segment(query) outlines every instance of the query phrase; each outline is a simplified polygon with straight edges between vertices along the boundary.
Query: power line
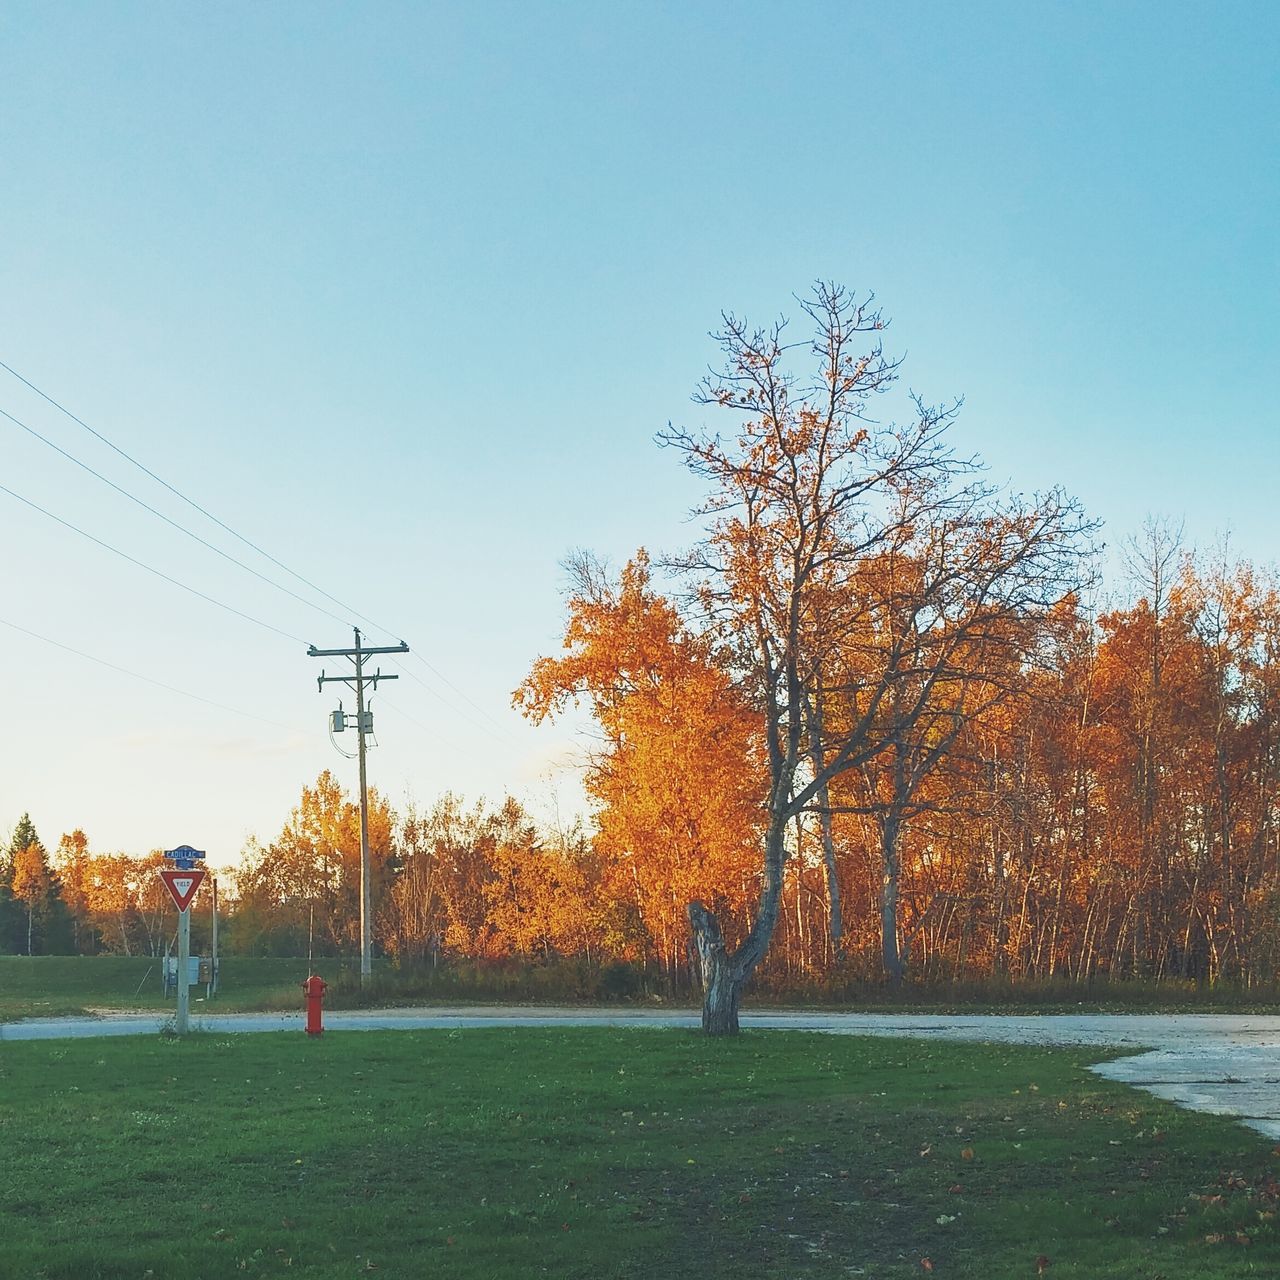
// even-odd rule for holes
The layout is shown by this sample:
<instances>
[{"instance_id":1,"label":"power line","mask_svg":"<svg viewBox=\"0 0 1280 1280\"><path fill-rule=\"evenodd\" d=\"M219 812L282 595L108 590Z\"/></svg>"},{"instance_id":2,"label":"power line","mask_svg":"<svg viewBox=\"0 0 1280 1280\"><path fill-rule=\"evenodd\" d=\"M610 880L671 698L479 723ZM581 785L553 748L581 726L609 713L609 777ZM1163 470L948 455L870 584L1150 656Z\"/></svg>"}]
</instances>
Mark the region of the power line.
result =
<instances>
[{"instance_id":1,"label":"power line","mask_svg":"<svg viewBox=\"0 0 1280 1280\"><path fill-rule=\"evenodd\" d=\"M433 675L465 701L491 724L507 737L506 731L500 723L428 661L415 651L410 655L416 657Z\"/></svg>"},{"instance_id":2,"label":"power line","mask_svg":"<svg viewBox=\"0 0 1280 1280\"><path fill-rule=\"evenodd\" d=\"M52 406L123 458L202 515L300 582L340 607L353 617L390 636L399 636L399 632L362 613L316 584L272 555L259 545L243 535L150 469L1 359L0 367ZM434 677L451 690L489 723L507 742L513 742L504 727L471 697L418 652L414 650L412 654ZM439 697L424 681L406 671L405 673Z\"/></svg>"},{"instance_id":3,"label":"power line","mask_svg":"<svg viewBox=\"0 0 1280 1280\"><path fill-rule=\"evenodd\" d=\"M55 514L3 485L0 485L0 490L50 519L142 569L203 600L239 617L285 638L303 644L308 643L301 638L206 594L136 558Z\"/></svg>"},{"instance_id":4,"label":"power line","mask_svg":"<svg viewBox=\"0 0 1280 1280\"><path fill-rule=\"evenodd\" d=\"M495 728L481 723L453 704L413 671L400 664L400 670L406 677L419 685L451 712L465 720L479 730L493 738L510 746L519 747L519 743L469 698L441 676L440 679L479 711ZM411 651L410 656L418 656ZM434 671L427 662L428 668Z\"/></svg>"},{"instance_id":5,"label":"power line","mask_svg":"<svg viewBox=\"0 0 1280 1280\"><path fill-rule=\"evenodd\" d=\"M115 491L177 530L183 533L219 556L294 599L336 621L346 624L348 619L326 609L239 560L114 482L37 430L0 407L0 415L26 432Z\"/></svg>"},{"instance_id":6,"label":"power line","mask_svg":"<svg viewBox=\"0 0 1280 1280\"><path fill-rule=\"evenodd\" d=\"M137 680L233 714L279 728L291 731L296 727L247 712L157 680L70 646L0 617L0 624L69 653Z\"/></svg>"},{"instance_id":7,"label":"power line","mask_svg":"<svg viewBox=\"0 0 1280 1280\"><path fill-rule=\"evenodd\" d=\"M51 405L164 488L241 542L311 589L337 605L351 615L361 617L353 608L294 570L233 528L157 474L10 366L0 360L0 367L10 374Z\"/></svg>"},{"instance_id":8,"label":"power line","mask_svg":"<svg viewBox=\"0 0 1280 1280\"><path fill-rule=\"evenodd\" d=\"M390 709L394 715L398 716L434 739L438 737L438 729L433 729L411 715L393 700L389 701L383 696L380 702L380 709Z\"/></svg>"}]
</instances>

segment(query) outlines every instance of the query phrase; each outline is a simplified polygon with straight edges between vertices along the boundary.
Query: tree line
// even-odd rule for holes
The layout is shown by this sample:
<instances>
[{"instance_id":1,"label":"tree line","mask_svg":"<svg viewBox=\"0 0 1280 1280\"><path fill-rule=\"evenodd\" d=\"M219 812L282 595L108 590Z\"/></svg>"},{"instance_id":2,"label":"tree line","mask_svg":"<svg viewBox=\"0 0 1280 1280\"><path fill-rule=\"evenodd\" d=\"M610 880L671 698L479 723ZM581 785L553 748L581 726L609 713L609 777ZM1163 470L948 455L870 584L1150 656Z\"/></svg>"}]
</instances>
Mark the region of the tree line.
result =
<instances>
[{"instance_id":1,"label":"tree line","mask_svg":"<svg viewBox=\"0 0 1280 1280\"><path fill-rule=\"evenodd\" d=\"M706 485L699 543L656 562L642 550L617 572L586 552L572 558L563 649L534 661L513 702L535 722L585 704L598 728L586 776L592 825L547 831L512 799L493 806L446 795L429 809L397 813L375 792L370 801L377 947L405 962L448 957L625 960L678 984L694 971L705 989L707 1030L733 1031L740 992L758 970L780 985L835 977L948 979L965 977L1245 979L1275 973L1280 882L1280 589L1274 571L1184 547L1171 527L1154 521L1128 545L1123 593L1101 608L1093 522L1059 490L1021 498L989 485L978 463L950 445L959 407L909 399L905 420L886 422L878 406L896 385L900 365L884 354L880 311L839 287L820 284L802 304L811 336L791 343L784 322L759 330L727 314L718 337L724 363L702 383L697 401L734 421L726 433L669 428L661 438ZM328 772L307 788L275 840L246 847L229 900L228 945L250 951L347 954L358 948L359 814ZM92 854L74 831L43 871L16 835L0 874L0 938L10 951L70 929L81 949L156 946L154 870Z\"/></svg>"},{"instance_id":2,"label":"tree line","mask_svg":"<svg viewBox=\"0 0 1280 1280\"><path fill-rule=\"evenodd\" d=\"M1070 595L1047 618L1037 655L964 721L949 703L920 717L914 732L846 774L790 822L770 973L778 985L837 975L941 980L998 974L1019 978L1169 977L1198 980L1271 978L1280 958L1280 583L1246 564L1181 551L1169 533L1154 526L1132 559L1134 599L1093 617ZM375 788L370 799L378 951L408 962L458 958L627 960L678 986L690 973L688 902L708 903L731 941L748 935L758 903L763 723L758 709L735 688L711 640L688 629L641 554L612 579L594 562L578 563L563 656L536 663L518 698L535 713L561 706L576 692L589 700L604 734L587 772L594 824L548 831L512 798L494 806L446 795L429 808L397 814ZM249 953L338 955L358 952L359 821L353 800L328 771L307 787L274 840L249 843L225 889L224 947ZM25 814L0 858L0 948L9 953L163 953L173 929L172 907L156 875L163 855L92 851L83 830L63 835L51 857Z\"/></svg>"}]
</instances>

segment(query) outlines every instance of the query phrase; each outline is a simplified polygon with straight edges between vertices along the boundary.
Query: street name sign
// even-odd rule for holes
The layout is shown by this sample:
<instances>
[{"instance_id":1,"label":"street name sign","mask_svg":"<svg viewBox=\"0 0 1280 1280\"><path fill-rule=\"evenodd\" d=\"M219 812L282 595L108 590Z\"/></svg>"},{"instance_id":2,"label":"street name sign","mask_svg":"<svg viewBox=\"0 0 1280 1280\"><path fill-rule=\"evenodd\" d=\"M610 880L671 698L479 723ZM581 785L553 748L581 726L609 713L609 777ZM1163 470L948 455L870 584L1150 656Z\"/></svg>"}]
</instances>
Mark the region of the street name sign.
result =
<instances>
[{"instance_id":1,"label":"street name sign","mask_svg":"<svg viewBox=\"0 0 1280 1280\"><path fill-rule=\"evenodd\" d=\"M207 873L201 869L186 870L182 869L161 869L160 875L180 913L187 911Z\"/></svg>"},{"instance_id":2,"label":"street name sign","mask_svg":"<svg viewBox=\"0 0 1280 1280\"><path fill-rule=\"evenodd\" d=\"M196 849L189 845L182 845L174 849L164 851L165 858L173 862L179 869L188 870L194 868L197 862L202 862L205 857L205 851Z\"/></svg>"}]
</instances>

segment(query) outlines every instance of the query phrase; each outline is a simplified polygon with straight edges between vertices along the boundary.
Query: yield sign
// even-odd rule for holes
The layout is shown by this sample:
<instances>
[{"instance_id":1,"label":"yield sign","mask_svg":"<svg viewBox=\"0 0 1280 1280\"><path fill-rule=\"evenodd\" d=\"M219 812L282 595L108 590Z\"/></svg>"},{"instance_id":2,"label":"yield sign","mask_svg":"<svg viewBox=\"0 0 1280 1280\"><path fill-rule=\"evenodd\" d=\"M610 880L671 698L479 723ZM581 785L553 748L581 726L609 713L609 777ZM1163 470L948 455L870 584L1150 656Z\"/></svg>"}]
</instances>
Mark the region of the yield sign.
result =
<instances>
[{"instance_id":1,"label":"yield sign","mask_svg":"<svg viewBox=\"0 0 1280 1280\"><path fill-rule=\"evenodd\" d=\"M160 874L177 908L180 912L188 909L206 874L204 870L161 869Z\"/></svg>"}]
</instances>

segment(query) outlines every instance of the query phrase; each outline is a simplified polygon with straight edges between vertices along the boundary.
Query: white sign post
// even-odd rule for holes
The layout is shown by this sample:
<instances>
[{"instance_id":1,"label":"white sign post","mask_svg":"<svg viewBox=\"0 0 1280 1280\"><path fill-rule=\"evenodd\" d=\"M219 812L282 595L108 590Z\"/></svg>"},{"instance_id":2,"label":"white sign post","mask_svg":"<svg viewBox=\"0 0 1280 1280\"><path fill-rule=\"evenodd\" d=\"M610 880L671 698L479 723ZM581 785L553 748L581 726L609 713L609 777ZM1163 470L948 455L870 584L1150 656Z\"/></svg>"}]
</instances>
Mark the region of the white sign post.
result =
<instances>
[{"instance_id":1,"label":"white sign post","mask_svg":"<svg viewBox=\"0 0 1280 1280\"><path fill-rule=\"evenodd\" d=\"M190 904L205 876L204 870L196 867L197 862L204 859L204 852L185 845L165 852L165 857L175 864L172 868L162 870L160 874L179 912L178 945L178 981L176 1027L177 1034L184 1035L188 1032L189 1012L189 990L188 975L190 951Z\"/></svg>"}]
</instances>

